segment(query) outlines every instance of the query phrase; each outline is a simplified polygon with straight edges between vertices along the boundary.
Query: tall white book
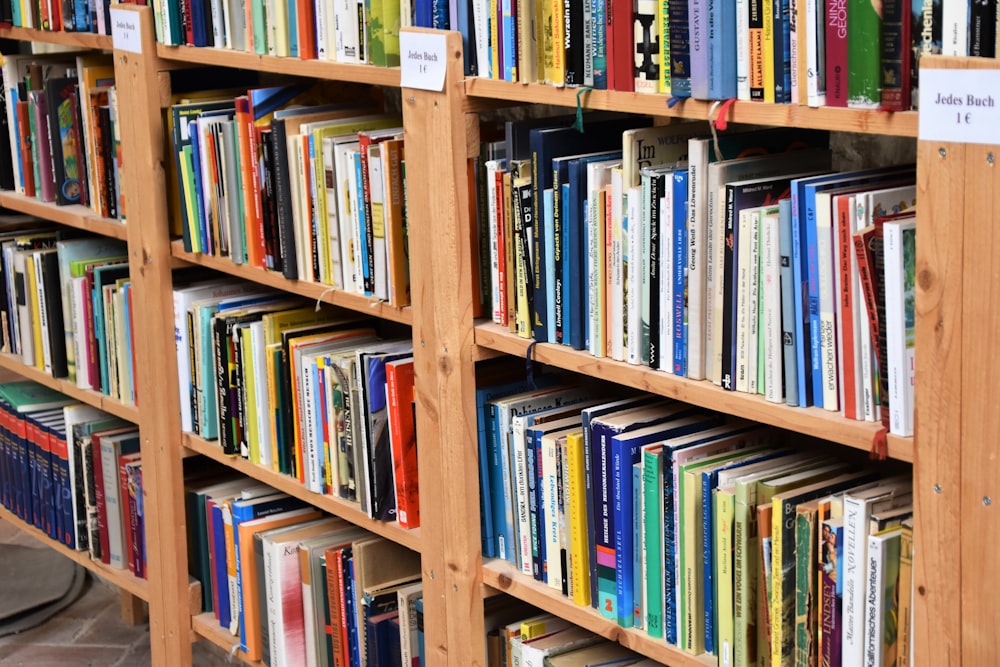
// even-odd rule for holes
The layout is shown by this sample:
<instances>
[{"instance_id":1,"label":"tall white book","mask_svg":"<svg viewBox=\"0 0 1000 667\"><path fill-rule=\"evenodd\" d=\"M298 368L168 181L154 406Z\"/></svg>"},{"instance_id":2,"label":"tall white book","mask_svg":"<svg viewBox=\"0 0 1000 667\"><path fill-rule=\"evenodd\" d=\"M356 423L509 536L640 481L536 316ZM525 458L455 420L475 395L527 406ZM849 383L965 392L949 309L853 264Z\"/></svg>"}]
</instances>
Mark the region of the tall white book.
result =
<instances>
[{"instance_id":1,"label":"tall white book","mask_svg":"<svg viewBox=\"0 0 1000 667\"><path fill-rule=\"evenodd\" d=\"M915 368L914 364L915 280L916 217L903 221L884 222L883 229L886 326L887 367L889 391L890 433L902 436L913 436L913 428Z\"/></svg>"}]
</instances>

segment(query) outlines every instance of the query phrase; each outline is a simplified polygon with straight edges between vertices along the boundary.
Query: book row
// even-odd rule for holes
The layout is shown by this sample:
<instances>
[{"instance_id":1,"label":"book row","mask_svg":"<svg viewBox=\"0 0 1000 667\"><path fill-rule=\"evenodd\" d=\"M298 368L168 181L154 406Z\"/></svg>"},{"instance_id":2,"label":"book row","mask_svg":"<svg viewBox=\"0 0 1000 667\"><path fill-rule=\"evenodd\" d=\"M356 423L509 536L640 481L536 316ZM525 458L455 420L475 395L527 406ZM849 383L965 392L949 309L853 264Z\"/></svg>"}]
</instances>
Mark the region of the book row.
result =
<instances>
[{"instance_id":1,"label":"book row","mask_svg":"<svg viewBox=\"0 0 1000 667\"><path fill-rule=\"evenodd\" d=\"M586 666L590 667L607 666L654 667L660 663L633 652L617 643L608 641L551 614L543 613L524 618L521 607L508 605L497 610L489 610L491 600L487 600L487 664L491 667L501 667L517 664L527 667L569 667ZM518 620L508 622L508 617L514 617ZM500 624L495 628L489 627Z\"/></svg>"},{"instance_id":2,"label":"book row","mask_svg":"<svg viewBox=\"0 0 1000 667\"><path fill-rule=\"evenodd\" d=\"M213 612L221 627L236 636L247 659L269 665L409 665L419 664L422 599L419 555L340 519L326 515L259 482L203 473L187 481L187 502L191 573L203 583L204 610Z\"/></svg>"},{"instance_id":3,"label":"book row","mask_svg":"<svg viewBox=\"0 0 1000 667\"><path fill-rule=\"evenodd\" d=\"M408 529L419 525L417 455L414 422L412 342L408 339L380 339L367 321L248 284L223 279L174 288L175 318L183 429L218 442L223 451L298 479L307 489L358 503L374 519L398 522Z\"/></svg>"},{"instance_id":4,"label":"book row","mask_svg":"<svg viewBox=\"0 0 1000 667\"><path fill-rule=\"evenodd\" d=\"M141 460L137 427L98 409L78 403L62 394L29 380L0 384L0 472L3 506L27 523L36 526L52 539L78 551L88 551L93 559L145 578L146 566Z\"/></svg>"},{"instance_id":5,"label":"book row","mask_svg":"<svg viewBox=\"0 0 1000 667\"><path fill-rule=\"evenodd\" d=\"M320 87L283 86L251 89L244 95L220 97L218 91L170 107L171 124L185 250L228 257L235 262L282 272L287 278L307 280L380 299L397 306L409 305L404 188L405 157L400 117L380 112L378 102L310 104L324 95Z\"/></svg>"},{"instance_id":6,"label":"book row","mask_svg":"<svg viewBox=\"0 0 1000 667\"><path fill-rule=\"evenodd\" d=\"M912 165L833 173L825 133L785 130L720 135L717 145L700 122L619 129L634 120L591 120L584 135L570 127L526 121L508 123L506 140L487 146L481 164L478 194L493 320L526 338L571 346L594 354L695 379L707 379L727 390L760 394L770 401L839 411L852 420L885 421L895 435L913 435L913 297L916 189ZM883 227L893 242L884 250ZM807 149L786 152L796 144Z\"/></svg>"},{"instance_id":7,"label":"book row","mask_svg":"<svg viewBox=\"0 0 1000 667\"><path fill-rule=\"evenodd\" d=\"M467 73L499 80L664 94L677 98L728 99L809 105L906 110L916 106L919 59L924 53L996 57L997 8L993 3L893 2L875 6L848 0L787 0L777 3L743 0L713 3L700 0L625 1L478 0L471 2L471 14L453 28L462 31L465 40Z\"/></svg>"},{"instance_id":8,"label":"book row","mask_svg":"<svg viewBox=\"0 0 1000 667\"><path fill-rule=\"evenodd\" d=\"M908 618L910 570L899 571L903 521L913 513L909 478L887 475L847 459L801 450L776 430L651 396L610 400L599 390L550 384L516 393L524 384L501 384L479 388L481 475L484 555L506 559L524 575L544 582L579 605L593 607L620 626L640 629L689 653L716 655L720 664L793 664L797 657L824 656L824 664L861 665L862 654L896 655L905 626L896 619Z\"/></svg>"},{"instance_id":9,"label":"book row","mask_svg":"<svg viewBox=\"0 0 1000 667\"><path fill-rule=\"evenodd\" d=\"M0 233L0 286L2 293L0 308L4 352L20 356L22 363L75 383L80 389L92 389L127 404L135 404L134 362L131 287L125 244L120 241L98 237L64 238L62 232L27 228Z\"/></svg>"},{"instance_id":10,"label":"book row","mask_svg":"<svg viewBox=\"0 0 1000 667\"><path fill-rule=\"evenodd\" d=\"M48 31L85 32L107 35L111 35L111 22L110 11L112 2L108 0L1 0L0 5L0 23L17 27L30 28ZM145 0L124 0L124 4L147 4Z\"/></svg>"},{"instance_id":11,"label":"book row","mask_svg":"<svg viewBox=\"0 0 1000 667\"><path fill-rule=\"evenodd\" d=\"M120 184L121 155L113 63L110 56L95 54L73 56L64 54L13 54L5 56L2 70L6 109L6 127L1 140L10 144L0 147L0 187L58 205L81 204L89 207L105 218L125 219Z\"/></svg>"}]
</instances>

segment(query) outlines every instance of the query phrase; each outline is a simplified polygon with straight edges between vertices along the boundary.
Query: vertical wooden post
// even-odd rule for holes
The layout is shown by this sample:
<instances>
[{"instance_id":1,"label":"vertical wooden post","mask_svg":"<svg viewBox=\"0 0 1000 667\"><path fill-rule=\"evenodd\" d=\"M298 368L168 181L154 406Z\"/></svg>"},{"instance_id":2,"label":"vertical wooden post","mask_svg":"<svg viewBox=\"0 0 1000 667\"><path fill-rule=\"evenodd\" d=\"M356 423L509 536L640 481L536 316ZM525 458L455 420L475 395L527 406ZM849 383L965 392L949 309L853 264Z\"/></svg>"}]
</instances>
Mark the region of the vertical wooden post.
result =
<instances>
[{"instance_id":1,"label":"vertical wooden post","mask_svg":"<svg viewBox=\"0 0 1000 667\"><path fill-rule=\"evenodd\" d=\"M473 361L473 300L476 293L474 256L469 243L467 156L470 144L478 142L478 136L467 135L467 121L463 111L464 97L461 39L459 33L446 32L447 72L443 92L402 88L402 102L405 131L407 208L410 230L410 271L414 320L413 329L421 507L426 645L429 665L479 666L485 662L481 584L481 550L478 475L476 460L475 374Z\"/></svg>"},{"instance_id":2,"label":"vertical wooden post","mask_svg":"<svg viewBox=\"0 0 1000 667\"><path fill-rule=\"evenodd\" d=\"M151 649L154 665L181 667L191 664L191 632L188 590L182 460L180 453L180 419L174 343L168 209L164 167L164 130L161 113L161 72L168 68L157 56L151 7L118 6L132 15L139 30L141 54L120 50L114 52L117 94L119 98L123 162L122 185L126 202L129 259L132 279L135 329L136 377L142 443L144 499L149 580Z\"/></svg>"}]
</instances>

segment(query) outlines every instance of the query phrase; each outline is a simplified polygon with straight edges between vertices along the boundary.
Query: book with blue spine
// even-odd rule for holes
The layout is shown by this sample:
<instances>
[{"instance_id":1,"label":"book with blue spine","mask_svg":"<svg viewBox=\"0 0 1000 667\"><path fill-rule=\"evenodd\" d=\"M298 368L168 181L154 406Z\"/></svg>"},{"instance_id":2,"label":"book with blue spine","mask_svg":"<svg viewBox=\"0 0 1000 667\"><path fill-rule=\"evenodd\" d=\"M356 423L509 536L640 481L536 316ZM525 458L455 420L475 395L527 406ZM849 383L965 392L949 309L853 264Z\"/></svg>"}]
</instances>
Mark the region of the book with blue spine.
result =
<instances>
[{"instance_id":1,"label":"book with blue spine","mask_svg":"<svg viewBox=\"0 0 1000 667\"><path fill-rule=\"evenodd\" d=\"M780 104L791 102L791 56L790 33L791 24L790 13L790 0L774 0L773 5L772 17L774 46L772 54L765 54L765 57L773 57L774 85L774 102Z\"/></svg>"},{"instance_id":2,"label":"book with blue spine","mask_svg":"<svg viewBox=\"0 0 1000 667\"><path fill-rule=\"evenodd\" d=\"M801 341L803 354L796 359L798 370L799 405L823 407L822 358L820 340L819 280L815 199L817 191L848 186L875 183L888 177L912 173L913 166L892 166L794 179L791 184L792 216L792 244L793 280L798 289L793 289L795 312L796 340Z\"/></svg>"},{"instance_id":3,"label":"book with blue spine","mask_svg":"<svg viewBox=\"0 0 1000 667\"><path fill-rule=\"evenodd\" d=\"M707 37L708 45L708 99L725 100L737 97L737 77L736 70L737 50L736 29L736 3L722 0L707 0L708 27Z\"/></svg>"},{"instance_id":4,"label":"book with blue spine","mask_svg":"<svg viewBox=\"0 0 1000 667\"><path fill-rule=\"evenodd\" d=\"M641 461L642 447L662 440L682 436L718 424L718 417L711 413L697 412L695 408L682 404L677 404L660 414L660 423L612 436L611 443L613 461L614 507L615 588L617 599L617 615L616 620L621 627L632 627L634 622L634 599L637 591L641 599L642 591L633 589L633 555L638 545L633 542L633 524L636 508L629 501L633 496L633 466Z\"/></svg>"},{"instance_id":5,"label":"book with blue spine","mask_svg":"<svg viewBox=\"0 0 1000 667\"><path fill-rule=\"evenodd\" d=\"M516 81L517 64L516 59L516 34L514 11L515 0L501 0L501 24L502 46L501 50L502 56L502 81ZM443 26L446 30L449 26Z\"/></svg>"},{"instance_id":6,"label":"book with blue spine","mask_svg":"<svg viewBox=\"0 0 1000 667\"><path fill-rule=\"evenodd\" d=\"M593 63L593 88L601 90L608 89L607 36L607 12L605 0L585 0L591 2L591 13L593 29L592 50L590 56Z\"/></svg>"},{"instance_id":7,"label":"book with blue spine","mask_svg":"<svg viewBox=\"0 0 1000 667\"><path fill-rule=\"evenodd\" d=\"M714 0L688 0L689 63L690 69L690 96L697 99L709 99L709 76L711 55L709 42L708 5Z\"/></svg>"},{"instance_id":8,"label":"book with blue spine","mask_svg":"<svg viewBox=\"0 0 1000 667\"><path fill-rule=\"evenodd\" d=\"M586 327L588 321L586 308L587 294L585 270L588 243L587 232L588 211L586 207L589 194L587 190L587 164L621 158L621 151L607 151L578 156L570 158L568 166L568 182L569 186L568 207L566 222L563 226L566 239L563 246L566 254L563 266L568 266L569 274L566 284L568 288L564 297L564 308L566 312L563 325L569 327L570 335L563 340L576 350L586 349L587 334Z\"/></svg>"},{"instance_id":9,"label":"book with blue spine","mask_svg":"<svg viewBox=\"0 0 1000 667\"><path fill-rule=\"evenodd\" d=\"M560 188L559 209L561 222L559 232L562 238L555 241L559 244L557 259L557 283L556 288L558 296L556 302L556 342L568 345L574 329L574 315L569 297L571 274L570 262L567 255L567 245L569 230L574 222L569 218L571 193L568 181L557 186Z\"/></svg>"},{"instance_id":10,"label":"book with blue spine","mask_svg":"<svg viewBox=\"0 0 1000 667\"><path fill-rule=\"evenodd\" d=\"M673 172L673 223L674 237L672 241L673 260L672 293L672 315L674 335L673 348L673 374L683 376L687 375L688 306L687 301L688 288L687 283L687 254L688 235L686 225L688 206L688 169L680 169Z\"/></svg>"},{"instance_id":11,"label":"book with blue spine","mask_svg":"<svg viewBox=\"0 0 1000 667\"><path fill-rule=\"evenodd\" d=\"M670 92L672 97L680 98L691 97L692 91L691 52L691 42L689 28L689 7L688 0L669 0L668 10L669 18L670 68L671 87Z\"/></svg>"},{"instance_id":12,"label":"book with blue spine","mask_svg":"<svg viewBox=\"0 0 1000 667\"><path fill-rule=\"evenodd\" d=\"M346 612L345 622L347 627L348 649L350 664L355 665L360 664L362 653L360 639L360 629L358 625L358 613L355 586L353 550L344 549L344 597Z\"/></svg>"},{"instance_id":13,"label":"book with blue spine","mask_svg":"<svg viewBox=\"0 0 1000 667\"><path fill-rule=\"evenodd\" d=\"M545 253L544 258L540 257L535 261L540 261L544 273L541 284L545 291L545 312L541 316L546 324L546 338L541 339L536 336L535 341L553 343L557 342L555 317L556 311L556 273L555 258L556 254L555 239L555 200L553 188L546 188L542 194L542 215L541 219L544 241L541 247ZM536 313L538 312L536 303Z\"/></svg>"}]
</instances>

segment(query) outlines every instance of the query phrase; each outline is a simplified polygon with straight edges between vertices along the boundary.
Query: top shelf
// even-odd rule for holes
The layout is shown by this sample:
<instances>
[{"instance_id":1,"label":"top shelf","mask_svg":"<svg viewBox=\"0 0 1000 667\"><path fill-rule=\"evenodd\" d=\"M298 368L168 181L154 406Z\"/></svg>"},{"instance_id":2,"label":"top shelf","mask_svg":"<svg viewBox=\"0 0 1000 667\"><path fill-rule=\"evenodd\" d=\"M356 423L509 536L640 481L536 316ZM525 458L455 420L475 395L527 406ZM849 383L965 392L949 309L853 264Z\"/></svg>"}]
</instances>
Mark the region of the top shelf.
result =
<instances>
[{"instance_id":1,"label":"top shelf","mask_svg":"<svg viewBox=\"0 0 1000 667\"><path fill-rule=\"evenodd\" d=\"M108 35L100 35L92 33L80 32L49 31L9 26L0 27L0 38L15 40L56 44L84 49L99 49L112 50L112 37Z\"/></svg>"},{"instance_id":2,"label":"top shelf","mask_svg":"<svg viewBox=\"0 0 1000 667\"><path fill-rule=\"evenodd\" d=\"M157 44L157 56L166 60L269 72L281 74L371 84L398 88L400 84L400 69L380 67L364 64L351 64L319 60L302 60L297 58L268 56L227 49L204 47L172 46Z\"/></svg>"},{"instance_id":3,"label":"top shelf","mask_svg":"<svg viewBox=\"0 0 1000 667\"><path fill-rule=\"evenodd\" d=\"M726 120L730 122L913 137L917 137L918 115L916 111L898 112L828 107L816 108L792 104L773 104L737 101L727 110ZM661 116L707 120L715 102L687 98L670 108L667 104L669 97L665 95L601 90L589 90L579 95L580 104L586 109L607 110ZM557 87L545 84L525 84L481 78L468 78L465 82L466 94L471 97L507 100L512 102L546 104L576 108L580 87Z\"/></svg>"}]
</instances>

